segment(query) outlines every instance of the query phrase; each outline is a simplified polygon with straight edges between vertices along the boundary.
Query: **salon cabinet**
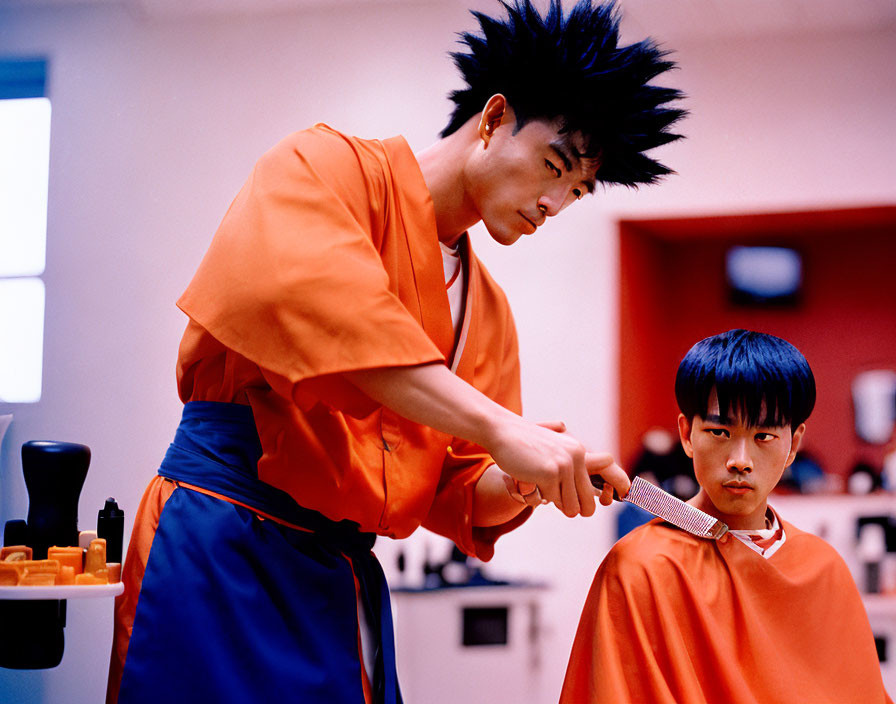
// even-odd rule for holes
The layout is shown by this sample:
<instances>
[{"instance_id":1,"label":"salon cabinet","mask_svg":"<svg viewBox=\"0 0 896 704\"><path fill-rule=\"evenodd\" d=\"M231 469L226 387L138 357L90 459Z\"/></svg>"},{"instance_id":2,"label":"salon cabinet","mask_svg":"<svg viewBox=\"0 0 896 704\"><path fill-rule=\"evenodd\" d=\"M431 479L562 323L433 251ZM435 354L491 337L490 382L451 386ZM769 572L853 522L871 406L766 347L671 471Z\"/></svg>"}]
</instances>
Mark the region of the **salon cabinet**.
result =
<instances>
[{"instance_id":1,"label":"salon cabinet","mask_svg":"<svg viewBox=\"0 0 896 704\"><path fill-rule=\"evenodd\" d=\"M858 537L858 527L862 521L888 516L896 521L896 495L888 492L863 496L839 495L773 495L768 501L785 520L806 531L822 537L836 549L845 560L863 594L863 599L881 656L881 667L885 685L891 696L896 692L896 590L883 594L871 594L864 591L868 581L867 568L860 553ZM891 563L883 569L893 569L896 553L891 552L885 557ZM881 581L885 585L889 582L888 578Z\"/></svg>"},{"instance_id":2,"label":"salon cabinet","mask_svg":"<svg viewBox=\"0 0 896 704\"><path fill-rule=\"evenodd\" d=\"M466 704L494 704L499 701L517 704L534 704L543 700L541 659L542 631L540 601L546 589L538 586L512 585L469 586L428 589L394 590L392 594L396 631L398 672L404 699L411 704L430 702L462 702Z\"/></svg>"}]
</instances>

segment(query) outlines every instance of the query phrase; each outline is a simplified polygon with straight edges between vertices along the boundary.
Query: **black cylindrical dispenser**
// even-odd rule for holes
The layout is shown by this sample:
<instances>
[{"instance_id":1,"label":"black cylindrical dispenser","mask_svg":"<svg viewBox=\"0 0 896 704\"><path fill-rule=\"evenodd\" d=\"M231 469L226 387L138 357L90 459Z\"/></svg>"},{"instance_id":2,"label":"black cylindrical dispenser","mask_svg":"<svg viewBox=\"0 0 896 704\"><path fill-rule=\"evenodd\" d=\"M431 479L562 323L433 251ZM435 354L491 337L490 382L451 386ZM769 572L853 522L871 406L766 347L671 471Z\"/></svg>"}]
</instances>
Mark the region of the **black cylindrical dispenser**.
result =
<instances>
[{"instance_id":1,"label":"black cylindrical dispenser","mask_svg":"<svg viewBox=\"0 0 896 704\"><path fill-rule=\"evenodd\" d=\"M23 471L29 498L29 506L26 526L19 521L7 523L4 540L21 543L23 536L27 536L26 544L32 548L34 559L46 559L48 546L78 546L78 502L90 461L90 451L87 446L73 443L44 441L29 441L22 446ZM18 669L39 669L56 667L61 661L64 649L64 629L66 618L66 600L0 600L0 620L5 636L0 638L0 667Z\"/></svg>"},{"instance_id":2,"label":"black cylindrical dispenser","mask_svg":"<svg viewBox=\"0 0 896 704\"><path fill-rule=\"evenodd\" d=\"M49 441L29 441L22 446L22 461L24 477L29 497L27 520L29 543L33 550L33 559L46 559L48 546L78 546L78 502L90 462L90 449L84 445L73 443Z\"/></svg>"}]
</instances>

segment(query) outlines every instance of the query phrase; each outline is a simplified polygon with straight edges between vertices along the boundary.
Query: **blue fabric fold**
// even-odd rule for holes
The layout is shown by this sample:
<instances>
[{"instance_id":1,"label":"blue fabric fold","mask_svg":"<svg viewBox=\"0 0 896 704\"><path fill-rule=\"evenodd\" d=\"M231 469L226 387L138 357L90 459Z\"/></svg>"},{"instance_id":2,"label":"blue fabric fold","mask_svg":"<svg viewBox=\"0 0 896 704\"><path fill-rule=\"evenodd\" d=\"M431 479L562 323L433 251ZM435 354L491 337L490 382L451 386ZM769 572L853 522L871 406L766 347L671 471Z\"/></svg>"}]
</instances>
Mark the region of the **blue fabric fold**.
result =
<instances>
[{"instance_id":1,"label":"blue fabric fold","mask_svg":"<svg viewBox=\"0 0 896 704\"><path fill-rule=\"evenodd\" d=\"M291 496L257 479L257 464L262 452L250 407L236 404L187 402L180 425L158 473L174 483L191 484L252 507L254 511L188 488L175 490L164 506L149 556L138 603L119 696L119 704L290 701L326 704L364 704L359 656L355 581L357 577L365 614L377 647L372 686L376 703L402 704L396 675L394 638L388 590L380 564L370 550L376 536L359 532L356 524L346 521L335 522L296 503ZM256 510L306 529L297 530L258 516Z\"/></svg>"}]
</instances>

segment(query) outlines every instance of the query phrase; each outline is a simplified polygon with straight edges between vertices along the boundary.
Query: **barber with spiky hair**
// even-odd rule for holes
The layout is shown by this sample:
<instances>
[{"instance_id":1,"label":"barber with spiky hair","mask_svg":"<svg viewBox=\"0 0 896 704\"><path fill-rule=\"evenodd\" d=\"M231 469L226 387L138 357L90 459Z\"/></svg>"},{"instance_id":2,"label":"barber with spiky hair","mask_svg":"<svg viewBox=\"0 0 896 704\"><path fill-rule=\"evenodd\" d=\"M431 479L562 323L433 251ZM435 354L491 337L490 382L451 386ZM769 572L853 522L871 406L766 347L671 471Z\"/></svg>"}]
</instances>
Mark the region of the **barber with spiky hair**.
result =
<instances>
[{"instance_id":1,"label":"barber with spiky hair","mask_svg":"<svg viewBox=\"0 0 896 704\"><path fill-rule=\"evenodd\" d=\"M624 495L629 479L608 455L591 451L566 432L562 422L533 423L521 417L517 338L507 299L472 251L467 230L481 220L494 240L509 246L603 183L650 184L669 170L642 153L678 137L667 130L684 112L665 105L681 94L647 83L673 65L650 40L620 47L616 6L582 0L566 15L556 0L543 16L526 0L516 0L499 19L476 13L482 33L461 35L465 50L453 55L468 87L452 94L456 108L439 141L416 156L400 136L382 141L354 138L324 125L290 135L261 158L225 216L202 263L177 305L189 316L178 358L177 379L184 410L175 438L140 504L124 569L125 593L117 602L109 702L308 702L332 704L400 703L387 585L371 548L376 535L404 538L421 525L452 539L466 554L489 560L498 537L521 524L538 504L550 502L568 516L593 514L596 500L588 474L599 473L609 482L599 500L609 504L612 487Z\"/></svg>"}]
</instances>

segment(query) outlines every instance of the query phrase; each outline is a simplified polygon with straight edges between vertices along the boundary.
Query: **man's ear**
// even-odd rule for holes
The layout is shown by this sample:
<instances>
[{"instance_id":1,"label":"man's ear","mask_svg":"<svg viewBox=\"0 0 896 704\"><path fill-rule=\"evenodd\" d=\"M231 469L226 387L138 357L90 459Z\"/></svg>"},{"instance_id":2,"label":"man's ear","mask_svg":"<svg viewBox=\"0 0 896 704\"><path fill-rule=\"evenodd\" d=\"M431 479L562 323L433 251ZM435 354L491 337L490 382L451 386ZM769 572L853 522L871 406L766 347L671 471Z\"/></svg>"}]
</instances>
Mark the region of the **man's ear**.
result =
<instances>
[{"instance_id":1,"label":"man's ear","mask_svg":"<svg viewBox=\"0 0 896 704\"><path fill-rule=\"evenodd\" d=\"M487 102L482 112L478 130L479 137L483 140L484 146L487 147L491 138L498 126L507 121L509 116L510 108L504 95L499 93L492 96Z\"/></svg>"},{"instance_id":2,"label":"man's ear","mask_svg":"<svg viewBox=\"0 0 896 704\"><path fill-rule=\"evenodd\" d=\"M690 420L685 415L680 413L678 417L678 424L679 434L683 449L688 457L693 458L693 447L690 439L692 427Z\"/></svg>"},{"instance_id":3,"label":"man's ear","mask_svg":"<svg viewBox=\"0 0 896 704\"><path fill-rule=\"evenodd\" d=\"M801 423L792 433L792 442L791 449L785 464L785 468L792 464L801 445L801 443L806 427L805 423Z\"/></svg>"}]
</instances>

